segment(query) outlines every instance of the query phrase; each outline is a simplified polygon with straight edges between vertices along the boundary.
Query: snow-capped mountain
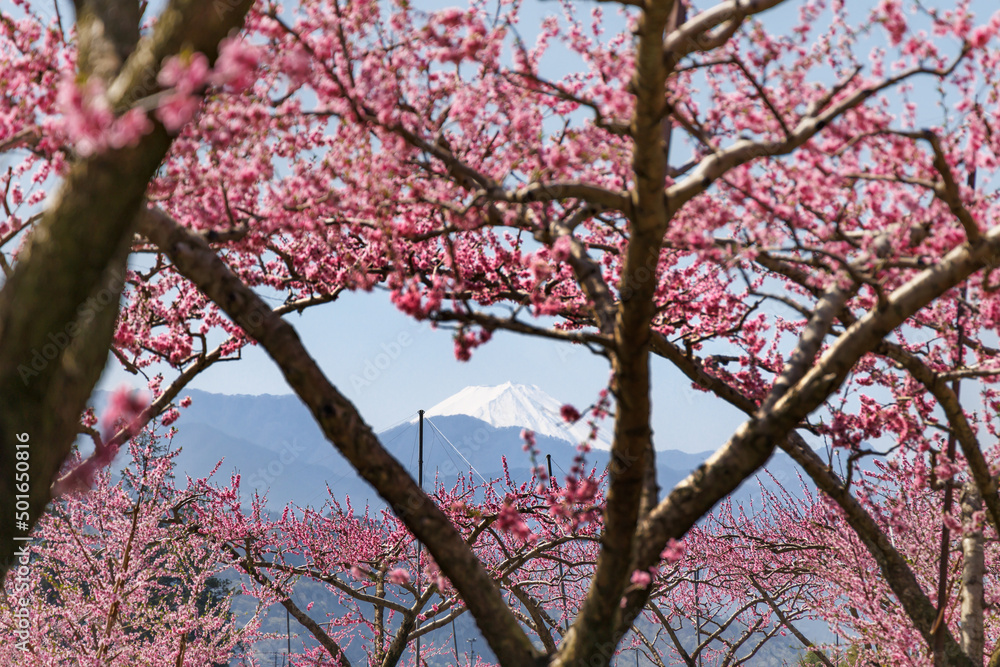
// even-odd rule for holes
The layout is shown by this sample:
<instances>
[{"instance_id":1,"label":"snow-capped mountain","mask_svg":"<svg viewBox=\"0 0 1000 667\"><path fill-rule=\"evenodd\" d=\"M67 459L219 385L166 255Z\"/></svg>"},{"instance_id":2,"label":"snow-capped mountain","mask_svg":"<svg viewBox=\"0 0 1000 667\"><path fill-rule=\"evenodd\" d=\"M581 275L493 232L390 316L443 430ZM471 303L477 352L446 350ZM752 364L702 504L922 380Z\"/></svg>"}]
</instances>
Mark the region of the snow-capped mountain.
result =
<instances>
[{"instance_id":1,"label":"snow-capped mountain","mask_svg":"<svg viewBox=\"0 0 1000 667\"><path fill-rule=\"evenodd\" d=\"M214 481L226 484L233 473L240 473L243 499L252 498L254 492L267 493L267 506L278 511L289 501L301 506L322 504L332 490L339 500L349 495L356 507L381 506L377 495L323 434L304 405L294 395L225 395L189 390L194 403L181 411L171 449L181 451L176 459L178 479L205 477L223 459ZM425 412L431 422L425 429L425 482L429 488L434 482L449 485L472 470L488 479L502 476L504 457L513 480L520 482L530 479L532 460L522 449L521 428L535 430L542 462L551 457L553 472L560 480L574 463L575 445L586 437L588 427L583 421L569 428L559 415L561 403L537 387L508 384L492 387L468 387ZM712 452L691 453L674 450L658 450L655 457L659 483L665 494L707 458ZM418 432L415 422L405 422L378 434L383 446L415 476L417 471ZM777 453L768 463L769 474L760 476L766 487L777 479L793 494L800 484L796 468L784 453ZM586 457L586 466L602 473L608 461L610 420L605 422L594 452ZM743 502L757 492L758 482L751 478L734 495ZM107 395L98 393L95 397L99 414ZM399 409L411 411L420 406L416 401Z\"/></svg>"},{"instance_id":2,"label":"snow-capped mountain","mask_svg":"<svg viewBox=\"0 0 1000 667\"><path fill-rule=\"evenodd\" d=\"M563 404L534 385L524 385L509 382L496 386L469 386L427 410L425 414L429 418L458 415L471 416L498 428L515 427L529 429L538 434L560 439L575 445L588 438L590 431L586 416L574 424L567 424L559 414ZM596 441L591 443L595 448L609 450L613 439L603 423L599 428Z\"/></svg>"}]
</instances>

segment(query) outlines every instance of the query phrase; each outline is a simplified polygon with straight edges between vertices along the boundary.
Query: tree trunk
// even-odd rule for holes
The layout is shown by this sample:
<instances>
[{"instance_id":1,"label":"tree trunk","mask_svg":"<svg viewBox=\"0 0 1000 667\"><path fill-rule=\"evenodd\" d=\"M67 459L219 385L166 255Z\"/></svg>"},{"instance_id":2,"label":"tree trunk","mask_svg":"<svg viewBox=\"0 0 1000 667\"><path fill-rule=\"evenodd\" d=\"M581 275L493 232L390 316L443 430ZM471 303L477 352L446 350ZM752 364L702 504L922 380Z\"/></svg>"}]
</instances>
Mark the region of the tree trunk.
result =
<instances>
[{"instance_id":1,"label":"tree trunk","mask_svg":"<svg viewBox=\"0 0 1000 667\"><path fill-rule=\"evenodd\" d=\"M980 518L978 526L973 524L974 515L982 512L982 500L975 483L967 482L963 489L961 500L961 514L963 526L962 548L963 558L961 581L961 646L963 650L975 664L982 665L984 652L984 600L983 589L984 557L983 532Z\"/></svg>"}]
</instances>

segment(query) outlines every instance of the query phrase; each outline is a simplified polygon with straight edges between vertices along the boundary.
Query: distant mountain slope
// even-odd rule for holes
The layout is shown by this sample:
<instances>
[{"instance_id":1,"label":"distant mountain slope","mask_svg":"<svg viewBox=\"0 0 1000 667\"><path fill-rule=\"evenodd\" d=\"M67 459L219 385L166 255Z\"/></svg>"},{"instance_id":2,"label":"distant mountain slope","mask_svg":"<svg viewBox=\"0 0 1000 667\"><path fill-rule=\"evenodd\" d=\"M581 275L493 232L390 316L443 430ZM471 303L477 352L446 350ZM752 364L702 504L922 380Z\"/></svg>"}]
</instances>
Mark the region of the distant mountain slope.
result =
<instances>
[{"instance_id":1,"label":"distant mountain slope","mask_svg":"<svg viewBox=\"0 0 1000 667\"><path fill-rule=\"evenodd\" d=\"M312 417L295 395L226 395L190 390L193 404L181 412L173 445L183 450L178 458L178 476L205 477L220 459L224 460L215 478L225 484L232 473L239 472L244 499L249 499L254 492L267 493L269 507L276 510L289 502L307 506L323 503L328 483L339 499L349 495L356 506L382 505L376 494L324 437ZM551 455L554 476L561 480L572 466L578 440L572 431L563 430L557 401L537 388L507 384L496 387L469 387L425 412L424 487L433 488L435 480L450 487L459 475L478 474L487 479L502 476L504 457L514 481L528 481L532 462L523 449L522 428L535 428L541 457L536 463L545 465L545 455ZM655 453L662 496L712 454L662 450ZM418 428L416 421L407 422L378 434L385 447L416 477ZM794 493L800 486L795 465L780 452L767 463L767 473L760 476L765 486L773 486L772 476ZM610 453L596 448L587 455L587 465L603 472ZM739 502L758 494L758 482L751 477L734 496ZM458 411L464 408L492 419L494 423ZM106 397L99 393L94 399L99 409Z\"/></svg>"},{"instance_id":2,"label":"distant mountain slope","mask_svg":"<svg viewBox=\"0 0 1000 667\"><path fill-rule=\"evenodd\" d=\"M521 426L496 427L478 418L460 414L449 416L425 417L425 479L437 472L446 480L471 469L480 473L485 477L496 477L502 473L502 460L506 459L510 471L523 470L527 473L531 466L530 455L525 452ZM537 463L545 464L544 455L552 455L555 473L558 469L568 470L577 451L566 439L537 434L536 444L543 457ZM418 432L417 423L406 423L378 434L380 439L389 448L395 443L402 443L401 450L409 446L413 452ZM408 467L413 468L416 463L415 458ZM601 453L601 461L607 457ZM409 461L401 459L405 465Z\"/></svg>"}]
</instances>

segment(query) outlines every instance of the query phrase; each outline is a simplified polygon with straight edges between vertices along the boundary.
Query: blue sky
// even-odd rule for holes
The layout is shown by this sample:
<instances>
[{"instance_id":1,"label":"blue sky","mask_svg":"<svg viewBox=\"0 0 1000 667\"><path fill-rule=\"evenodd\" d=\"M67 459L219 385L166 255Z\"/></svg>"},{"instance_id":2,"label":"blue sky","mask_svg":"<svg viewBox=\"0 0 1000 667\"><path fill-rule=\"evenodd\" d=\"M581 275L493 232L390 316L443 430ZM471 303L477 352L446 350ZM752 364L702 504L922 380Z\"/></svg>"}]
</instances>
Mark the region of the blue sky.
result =
<instances>
[{"instance_id":1,"label":"blue sky","mask_svg":"<svg viewBox=\"0 0 1000 667\"><path fill-rule=\"evenodd\" d=\"M348 294L335 303L289 318L329 378L357 405L365 419L380 431L472 384L492 385L508 381L537 385L558 399L583 407L593 402L608 380L607 362L580 348L499 331L490 343L476 351L469 363L455 361L450 332L416 322L396 311L383 291L369 294ZM690 382L662 360L653 359L653 425L657 447L695 452L713 449L725 441L743 419L734 409L690 388ZM290 391L274 364L258 348L250 348L240 362L219 364L201 375L191 387L219 393L284 394ZM530 44L534 38L533 30L542 16L562 11L558 3L525 0L521 32ZM769 23L788 24L796 19L799 3L791 2L763 15ZM107 390L125 382L136 386L136 378L121 371L113 362L100 385ZM414 3L427 10L464 2L420 2ZM72 21L72 3L58 0L66 23ZM853 15L858 17L872 1L849 4ZM986 21L993 7L978 1L980 20ZM584 17L594 3L578 2L579 14ZM616 15L614 6L603 6L607 19ZM9 11L10 1L0 0L0 11ZM150 10L156 12L163 3L153 1ZM52 3L38 2L36 6L51 9Z\"/></svg>"},{"instance_id":2,"label":"blue sky","mask_svg":"<svg viewBox=\"0 0 1000 667\"><path fill-rule=\"evenodd\" d=\"M489 343L475 351L469 363L455 361L451 332L417 322L397 311L384 293L348 294L337 301L289 318L325 374L356 405L368 423L382 431L470 385L494 385L509 381L536 385L559 400L582 408L592 403L609 379L608 363L583 348L499 331ZM663 361L654 359L654 428L657 447L695 452L713 449L723 442L742 420L736 411L690 388L691 383ZM190 385L194 388L226 394L283 394L291 392L275 365L260 348L245 349L242 361L219 364L203 373ZM124 382L134 384L137 378L111 366L102 381L102 388L111 389Z\"/></svg>"}]
</instances>

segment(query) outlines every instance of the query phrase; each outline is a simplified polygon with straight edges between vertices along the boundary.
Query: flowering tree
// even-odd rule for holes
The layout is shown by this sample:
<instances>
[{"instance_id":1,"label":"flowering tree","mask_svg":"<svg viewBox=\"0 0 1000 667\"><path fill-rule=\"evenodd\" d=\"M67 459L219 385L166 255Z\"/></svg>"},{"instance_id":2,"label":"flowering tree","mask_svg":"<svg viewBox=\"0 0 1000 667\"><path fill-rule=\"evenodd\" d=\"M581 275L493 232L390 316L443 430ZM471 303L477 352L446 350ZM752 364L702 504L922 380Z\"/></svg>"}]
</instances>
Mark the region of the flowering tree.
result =
<instances>
[{"instance_id":1,"label":"flowering tree","mask_svg":"<svg viewBox=\"0 0 1000 667\"><path fill-rule=\"evenodd\" d=\"M257 631L257 617L235 619L230 610L231 595L217 577L229 569L229 562L218 544L189 533L185 518L204 495L204 482L194 482L186 489L177 489L170 477L175 455L156 450L157 441L146 434L129 445L132 463L122 471L122 478L114 483L107 469L98 473L89 493L70 493L57 502L36 527L27 577L7 580L0 609L0 656L5 664L44 665L227 665L235 646L254 641ZM17 601L27 599L26 608Z\"/></svg>"},{"instance_id":2,"label":"flowering tree","mask_svg":"<svg viewBox=\"0 0 1000 667\"><path fill-rule=\"evenodd\" d=\"M454 655L448 625L469 610L433 558L423 552L403 522L390 511L356 510L347 498L342 504L332 495L321 508L286 507L279 518L269 518L260 498L254 498L250 511L244 511L238 498L226 489L196 505L198 515L190 517L188 526L223 546L229 560L251 582L248 591L264 606L279 601L319 645L301 656L305 664L348 664L347 649L364 650L370 665L396 666L418 641L422 657ZM551 651L574 615L597 554L600 524L592 508L603 500L596 493L599 481L585 476L576 483L591 490L587 496L549 485L527 482L517 485L507 476L481 485L462 479L450 489L439 486L432 495L488 570L521 623ZM328 622L317 622L310 613L313 601L303 608L292 599L292 590L302 578L321 583L337 599L340 609L328 612Z\"/></svg>"},{"instance_id":3,"label":"flowering tree","mask_svg":"<svg viewBox=\"0 0 1000 667\"><path fill-rule=\"evenodd\" d=\"M36 522L51 497L50 489L67 457L79 427L80 414L106 362L115 329L131 237L151 180L174 140L164 123L150 121L141 105L158 92L157 75L162 61L188 49L214 59L220 42L231 29L240 27L251 2L204 2L185 0L170 2L155 25L140 31L140 2L79 1L76 32L27 2L15 1L12 15L5 5L0 26L4 94L0 145L4 152L18 151L20 159L4 178L6 218L0 231L0 242L16 259L15 267L4 257L5 282L0 297L0 394L4 395L0 418L0 468L14 471L18 454L31 453L25 481L6 477L0 487L0 504L6 509L0 522L4 567L9 567L14 550L12 538ZM36 212L51 188L51 196L40 212Z\"/></svg>"},{"instance_id":4,"label":"flowering tree","mask_svg":"<svg viewBox=\"0 0 1000 667\"><path fill-rule=\"evenodd\" d=\"M110 351L131 370L161 362L177 371L167 385L158 379L144 418L176 419L175 399L194 375L253 340L267 351L331 442L388 503L449 579L502 664L605 665L648 601L653 585L636 585L704 515L781 446L839 507L911 626L938 664L979 664L981 651L970 637L956 639L943 607L856 493L852 464L839 475L806 444L806 435L847 451L849 465L883 441L940 473L943 517L955 510L955 480L969 479L994 524L1000 522L1000 497L978 433L995 431L996 397L982 384L982 412L959 401L959 381L988 383L998 371L990 341L999 324L994 269L1000 254L1000 227L994 226L998 52L992 45L1000 20L973 17L968 0L940 9L888 0L862 11L838 1L730 0L700 8L678 0L621 0L623 30L568 3L544 21L533 45L520 36L519 1L424 12L409 2L304 0L286 8L264 1L170 2L156 22L142 19L139 1L80 2L75 33L23 0L0 24L6 96L0 107L0 143L18 159L3 179L7 217L0 232L6 278L0 301L0 469L14 470L20 443L33 442L27 490L0 480L0 506L27 505L23 519L0 514L0 541L10 557L13 534L38 520L76 431L78 416ZM555 647L535 648L488 570L456 526L379 443L356 409L316 365L283 314L383 284L400 310L454 328L456 357L463 360L501 328L587 347L609 359L609 402L616 423L600 554L573 623ZM650 395L650 363L671 363L702 389L746 412L747 419L705 464L661 498L655 475ZM954 525L941 525L937 587L947 586ZM284 305L271 309L255 289L283 292ZM575 70L562 75L545 69L554 52ZM781 5L799 10L791 26L777 20ZM126 272L129 250L151 260Z\"/></svg>"},{"instance_id":5,"label":"flowering tree","mask_svg":"<svg viewBox=\"0 0 1000 667\"><path fill-rule=\"evenodd\" d=\"M675 547L672 562L650 574L652 591L644 613L633 627L632 645L655 665L751 665L766 652L768 641L787 637L822 664L833 667L826 655L811 638L801 622L823 618L824 609L842 604L824 578L823 569L807 567L816 552L829 547L810 537L811 522L800 515L791 520L791 510L801 504L771 479L773 490L761 485L761 495L745 506L737 506L728 498L686 536L683 546ZM637 572L632 582L647 583Z\"/></svg>"},{"instance_id":6,"label":"flowering tree","mask_svg":"<svg viewBox=\"0 0 1000 667\"><path fill-rule=\"evenodd\" d=\"M987 573L995 568L997 556L995 539L989 539L996 529L986 524L974 484L968 478L956 480L962 497L946 514L941 511L952 480L917 459L893 456L888 462L879 461L870 469L857 472L856 486L859 500L893 546L904 557L923 588L935 596L938 607L944 610L939 620L961 635L967 652L992 666L999 663L997 615L992 610L999 591ZM800 608L825 620L834 631L851 641L853 657L859 664L934 665L934 657L922 646L919 631L907 620L904 603L880 575L878 563L851 526L849 515L829 498L806 493L797 498L783 492L773 497L766 515L744 525L739 540L764 552L789 548L797 552L795 581L810 586L814 594L800 599ZM940 533L945 526L949 531L947 561L940 560ZM942 566L947 575L940 579Z\"/></svg>"}]
</instances>

